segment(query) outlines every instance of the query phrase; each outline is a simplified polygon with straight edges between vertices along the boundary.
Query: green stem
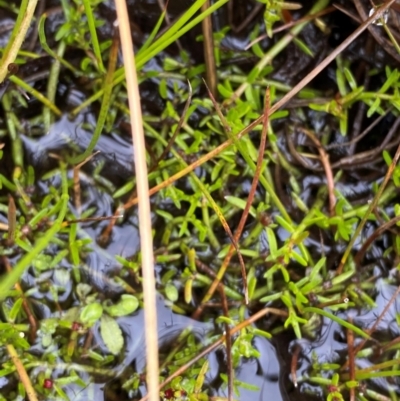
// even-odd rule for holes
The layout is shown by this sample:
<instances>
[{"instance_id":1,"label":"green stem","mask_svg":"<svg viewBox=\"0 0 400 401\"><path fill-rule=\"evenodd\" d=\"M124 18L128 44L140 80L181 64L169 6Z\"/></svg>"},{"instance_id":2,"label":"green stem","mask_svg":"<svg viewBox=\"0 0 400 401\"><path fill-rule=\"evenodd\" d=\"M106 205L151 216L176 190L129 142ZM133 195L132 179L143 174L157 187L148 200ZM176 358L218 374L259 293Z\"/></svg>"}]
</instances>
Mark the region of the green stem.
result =
<instances>
[{"instance_id":1,"label":"green stem","mask_svg":"<svg viewBox=\"0 0 400 401\"><path fill-rule=\"evenodd\" d=\"M57 88L57 85L59 77L61 64L58 58L53 63L51 67L47 87L47 97L49 101L53 104L55 104L55 100ZM47 133L49 132L52 121L51 109L46 106L43 110L43 116L45 132ZM62 40L59 45L57 54L59 58L62 58L66 49L66 43Z\"/></svg>"},{"instance_id":2,"label":"green stem","mask_svg":"<svg viewBox=\"0 0 400 401\"><path fill-rule=\"evenodd\" d=\"M303 309L304 314L305 313L316 313L321 315L331 320L336 322L342 326L347 328L348 329L353 331L359 335L364 338L369 339L371 338L369 334L366 333L366 332L350 323L336 316L331 313L321 309L313 307L307 307Z\"/></svg>"},{"instance_id":3,"label":"green stem","mask_svg":"<svg viewBox=\"0 0 400 401\"><path fill-rule=\"evenodd\" d=\"M94 52L98 65L100 72L105 73L105 70L102 59L100 46L98 40L95 23L95 18L94 18L90 2L90 0L83 0L85 11L87 17L90 34Z\"/></svg>"},{"instance_id":4,"label":"green stem","mask_svg":"<svg viewBox=\"0 0 400 401\"><path fill-rule=\"evenodd\" d=\"M25 82L21 79L14 75L13 75L9 77L9 80L14 83L28 93L32 95L38 100L41 102L51 110L58 116L62 116L62 112L47 98L42 94Z\"/></svg>"},{"instance_id":5,"label":"green stem","mask_svg":"<svg viewBox=\"0 0 400 401\"><path fill-rule=\"evenodd\" d=\"M21 139L17 132L13 119L11 115L11 103L7 92L2 99L3 107L5 112L6 118L6 122L9 135L11 139L11 144L13 160L16 167L23 167L23 148Z\"/></svg>"}]
</instances>

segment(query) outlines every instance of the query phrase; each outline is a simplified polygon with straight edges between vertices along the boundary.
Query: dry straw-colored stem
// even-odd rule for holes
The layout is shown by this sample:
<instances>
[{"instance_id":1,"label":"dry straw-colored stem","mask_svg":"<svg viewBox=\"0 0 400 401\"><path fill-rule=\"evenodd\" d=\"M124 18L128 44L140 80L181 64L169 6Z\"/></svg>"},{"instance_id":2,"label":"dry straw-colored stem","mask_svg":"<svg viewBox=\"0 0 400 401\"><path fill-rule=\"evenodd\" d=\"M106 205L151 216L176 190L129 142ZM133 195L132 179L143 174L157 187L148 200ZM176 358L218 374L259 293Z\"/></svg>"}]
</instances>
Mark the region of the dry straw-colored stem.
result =
<instances>
[{"instance_id":1,"label":"dry straw-colored stem","mask_svg":"<svg viewBox=\"0 0 400 401\"><path fill-rule=\"evenodd\" d=\"M28 397L29 401L38 401L38 398L32 384L30 379L23 364L18 356L17 352L12 344L7 344L6 347L8 353L16 369L20 379L25 389L27 397Z\"/></svg>"},{"instance_id":2,"label":"dry straw-colored stem","mask_svg":"<svg viewBox=\"0 0 400 401\"><path fill-rule=\"evenodd\" d=\"M20 9L20 13L17 20L12 33L11 39L6 48L0 61L0 83L4 81L8 73L8 66L16 60L17 54L21 47L26 35L26 33L31 23L38 0L29 0L26 6L26 1L22 2Z\"/></svg>"},{"instance_id":3,"label":"dry straw-colored stem","mask_svg":"<svg viewBox=\"0 0 400 401\"><path fill-rule=\"evenodd\" d=\"M147 368L147 382L149 401L159 401L159 393L158 389L159 379L158 345L156 299L154 270L153 245L151 227L151 220L145 144L139 91L129 21L125 0L115 0L123 56L125 67L131 123L132 136L134 147L134 153L139 211L139 220L144 301Z\"/></svg>"}]
</instances>

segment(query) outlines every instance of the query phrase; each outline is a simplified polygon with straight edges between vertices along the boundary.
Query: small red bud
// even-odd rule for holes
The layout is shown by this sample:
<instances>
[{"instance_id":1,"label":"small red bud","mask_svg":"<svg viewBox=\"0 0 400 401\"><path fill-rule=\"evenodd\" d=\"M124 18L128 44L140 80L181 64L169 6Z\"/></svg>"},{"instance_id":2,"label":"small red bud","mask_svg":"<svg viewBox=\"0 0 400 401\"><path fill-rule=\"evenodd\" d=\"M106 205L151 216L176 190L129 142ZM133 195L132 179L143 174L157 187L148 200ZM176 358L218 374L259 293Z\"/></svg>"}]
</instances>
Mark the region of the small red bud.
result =
<instances>
[{"instance_id":1,"label":"small red bud","mask_svg":"<svg viewBox=\"0 0 400 401\"><path fill-rule=\"evenodd\" d=\"M53 381L50 379L45 379L43 383L43 388L47 389L51 389L53 386Z\"/></svg>"}]
</instances>

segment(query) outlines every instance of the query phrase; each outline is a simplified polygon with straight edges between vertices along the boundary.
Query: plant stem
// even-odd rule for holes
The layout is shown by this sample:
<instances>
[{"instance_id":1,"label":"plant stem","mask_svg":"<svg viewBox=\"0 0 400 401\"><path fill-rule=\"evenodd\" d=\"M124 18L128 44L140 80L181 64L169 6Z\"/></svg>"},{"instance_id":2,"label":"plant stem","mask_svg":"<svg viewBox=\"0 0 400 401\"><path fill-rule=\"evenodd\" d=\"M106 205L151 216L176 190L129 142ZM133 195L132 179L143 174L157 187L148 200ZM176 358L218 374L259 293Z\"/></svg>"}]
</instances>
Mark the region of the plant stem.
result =
<instances>
[{"instance_id":1,"label":"plant stem","mask_svg":"<svg viewBox=\"0 0 400 401\"><path fill-rule=\"evenodd\" d=\"M132 140L134 145L134 159L136 172L137 192L139 200L139 221L140 243L142 262L142 270L144 301L145 338L146 338L147 388L150 401L159 401L159 360L157 322L156 287L154 271L153 241L152 237L151 216L146 153L139 88L134 53L127 8L125 0L115 0L125 69L130 115ZM112 89L112 78L110 86Z\"/></svg>"},{"instance_id":2,"label":"plant stem","mask_svg":"<svg viewBox=\"0 0 400 401\"><path fill-rule=\"evenodd\" d=\"M29 376L14 347L12 344L6 344L6 348L9 355L18 373L20 379L23 385L29 400L30 401L38 401L38 398L30 380Z\"/></svg>"},{"instance_id":3,"label":"plant stem","mask_svg":"<svg viewBox=\"0 0 400 401\"><path fill-rule=\"evenodd\" d=\"M19 12L18 17L16 22L9 42L6 48L0 61L0 83L3 82L7 75L8 71L8 65L14 62L25 38L26 33L31 23L38 0L23 0Z\"/></svg>"}]
</instances>

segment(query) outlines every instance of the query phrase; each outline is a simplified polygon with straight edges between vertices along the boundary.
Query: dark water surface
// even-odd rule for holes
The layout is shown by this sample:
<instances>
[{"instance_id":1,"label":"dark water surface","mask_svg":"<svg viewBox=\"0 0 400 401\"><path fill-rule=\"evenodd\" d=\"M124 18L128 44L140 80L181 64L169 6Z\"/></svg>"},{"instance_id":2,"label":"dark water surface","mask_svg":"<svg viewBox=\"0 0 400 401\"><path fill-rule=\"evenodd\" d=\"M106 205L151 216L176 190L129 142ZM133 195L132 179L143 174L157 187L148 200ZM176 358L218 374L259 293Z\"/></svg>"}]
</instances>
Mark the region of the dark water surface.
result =
<instances>
[{"instance_id":1,"label":"dark water surface","mask_svg":"<svg viewBox=\"0 0 400 401\"><path fill-rule=\"evenodd\" d=\"M294 401L327 399L321 387L306 380L315 374L314 364L343 364L347 357L346 333L338 323L322 317L312 337L296 340L293 333L279 331L269 340L256 336L253 344L260 354L259 358L244 358L235 373L235 379L259 387L258 392L239 387L240 393L236 398L241 401ZM59 186L59 178L41 179L43 175L56 168L57 162L50 154L68 156L73 148L83 151L90 142L96 121L97 106L92 106L71 120L67 112L88 96L86 91L66 75L60 82L58 89L59 102L65 114L52 125L49 132L35 135L42 127L31 127L21 134L26 164L33 165L38 174L35 184L36 196L46 196L50 186ZM113 216L119 201L113 198L113 192L134 177L131 139L119 123L111 132L101 136L96 146L99 153L81 169L82 211L94 207L96 217ZM105 296L113 300L121 291L121 286L114 279L122 269L115 256L133 259L139 252L137 208L133 208L120 218L112 231L109 242L105 244L99 240L109 222L88 222L79 224L78 238L90 238L92 251L87 256L81 272L84 280ZM287 161L297 169L300 186L298 196L308 207L312 207L320 187L327 181L319 163L303 166L293 151L292 144L306 153L315 151L296 125L304 121L317 132L331 130L330 145L336 145L344 141L332 116L304 108L302 117L291 110L287 119L274 122L278 148ZM84 389L74 384L65 388L70 400L95 401L135 400L139 396L116 391L132 372L142 372L145 368L145 341L143 314L141 310L131 316L118 318L126 342L122 359L112 367L113 379L100 377L93 382L89 374L82 373L81 377L89 385ZM334 172L343 171L334 188L352 204L364 204L374 196L374 187L381 182L386 170L380 153L362 163L353 163L357 154L378 147L396 118L389 113L365 140L352 147L346 146L336 148L329 153L331 162L343 162ZM368 293L377 305L371 308L361 303L345 312L334 312L344 320L350 319L365 331L372 327L395 291L398 279L395 262L384 253L396 241L386 232L367 252L363 269L354 276L355 288L374 276ZM292 45L273 62L274 69L269 78L293 86L314 67L358 25L350 18L335 10L326 20L331 27L331 31L323 36L313 23L305 29L301 37L315 54L314 59ZM221 308L205 314L199 322L191 318L191 308L185 315L172 312L170 303L160 293L158 300L158 322L160 348L165 350L173 347L182 331L189 330L199 344L205 346L223 332L213 319L222 314ZM378 47L367 53L366 34L356 41L344 54L361 77L366 68L377 68L380 72L371 78L370 90L377 90L384 81L384 72L379 70L385 63L393 64L386 53ZM345 241L334 241L334 234L313 226L305 243L314 259L327 256L327 269L335 270L346 247ZM232 28L221 43L221 49L234 55L232 60L224 60L225 66L236 65L246 72L252 68L257 58L242 57L250 35L256 24L263 24L261 11L242 31L235 33ZM161 14L157 1L128 0L136 43L141 44ZM277 163L270 168L278 195L295 222L300 222L303 215L294 202L287 172ZM226 387L221 385L220 374L226 372L225 347L207 355L210 366L205 382L212 396L227 397ZM156 75L141 86L144 114L159 117L165 106L165 99L160 99L158 88L161 79ZM398 320L400 300L396 299L377 326L377 341L389 341L400 336ZM331 98L337 88L335 66L331 65L310 85ZM194 41L201 29L197 28L181 39L181 45L187 50L193 64L203 61L201 42ZM47 279L64 286L64 292L59 295L59 303L67 308L73 304L72 285L65 282L59 274L48 273ZM114 14L113 1L108 1L99 8L107 23L98 30L104 39L111 37ZM59 311L53 311L40 300L54 301L52 293L43 291L36 294L38 316L42 318L59 317ZM356 135L371 122L365 115L359 123L357 102L349 113L349 135ZM152 198L152 206L184 216L189 207L186 203L179 209L169 200L157 195ZM168 51L159 55L145 67L145 71L162 71L163 59L168 56L180 60L178 47L172 46ZM256 1L232 1L240 12L234 15L234 21L238 26L256 5ZM398 381L381 378L373 381L373 388L386 394L389 388L400 398ZM188 263L179 259L174 266L156 263L156 275L161 288L163 274L172 267L181 275ZM249 178L243 176L226 183L225 191L230 194L239 189L248 194ZM152 216L155 229L155 249L163 251L162 237L164 221L154 212ZM218 251L207 246L197 252L204 261L217 268L219 263ZM282 321L268 317L256 323L255 327L269 331L282 327ZM190 5L190 1L170 0L170 14L173 19ZM357 368L364 368L378 362L378 355L367 355L356 359ZM214 22L217 27L224 27L231 18L226 8L216 14ZM291 365L295 347L301 348L295 370L299 386L293 384ZM96 325L93 331L97 351L107 353ZM5 155L0 168L4 176L11 171L11 155ZM39 106L33 101L27 113L19 112L26 120L38 114ZM37 286L36 278L28 271L23 280L25 288ZM9 11L0 14L0 30L12 21ZM377 223L369 222L362 233L363 241L376 229ZM398 193L394 191L393 199L383 212L392 216ZM290 234L280 227L275 235L282 244ZM12 380L5 377L0 379L0 392L7 391ZM200 108L190 120L194 127L206 112ZM265 235L259 235L259 249L264 252L269 250ZM249 306L248 316L267 305L256 303ZM265 51L277 39L264 39L260 46ZM190 188L188 181L183 178L176 187L185 189ZM206 169L199 168L196 173L200 177L210 178ZM70 273L73 268L70 262L63 260L63 269ZM289 268L292 275L305 272L295 265ZM267 267L263 261L258 267L260 278ZM46 352L36 343L33 350L39 354ZM201 290L195 289L195 302L203 295ZM221 228L222 246L229 242ZM48 18L50 27L58 21L56 16ZM313 1L300 1L306 10ZM0 37L0 47L4 46L7 39L4 35ZM362 239L355 243L354 251L360 250ZM246 228L244 238L251 232L251 222ZM233 218L230 225L233 230L238 222ZM326 369L326 378L332 377L332 370ZM61 369L53 373L55 378L63 373ZM129 284L137 285L134 279L128 278ZM73 172L70 168L67 178L72 179ZM145 386L141 383L140 391L145 394ZM271 207L271 216L278 212ZM3 212L0 221L7 221ZM71 61L78 56L70 54ZM287 109L295 110L293 103ZM261 190L257 195L265 197Z\"/></svg>"}]
</instances>

